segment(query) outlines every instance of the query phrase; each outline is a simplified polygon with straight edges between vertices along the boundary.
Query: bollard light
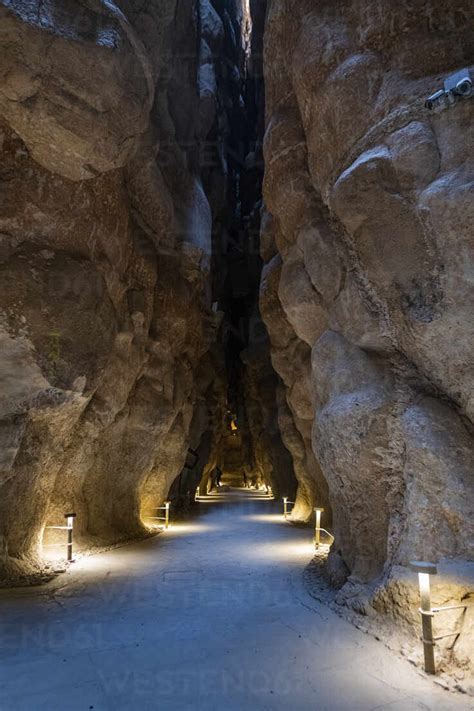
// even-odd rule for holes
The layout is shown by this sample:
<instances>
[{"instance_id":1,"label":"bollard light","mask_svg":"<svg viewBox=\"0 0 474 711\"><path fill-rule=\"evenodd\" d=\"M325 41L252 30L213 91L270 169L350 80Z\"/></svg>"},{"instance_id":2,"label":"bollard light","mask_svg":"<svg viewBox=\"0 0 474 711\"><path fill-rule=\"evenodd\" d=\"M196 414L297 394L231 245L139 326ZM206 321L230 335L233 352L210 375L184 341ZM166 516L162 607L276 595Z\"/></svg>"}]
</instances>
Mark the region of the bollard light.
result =
<instances>
[{"instance_id":1,"label":"bollard light","mask_svg":"<svg viewBox=\"0 0 474 711\"><path fill-rule=\"evenodd\" d=\"M169 518L170 506L170 502L165 502L165 529L168 529L169 525Z\"/></svg>"},{"instance_id":2,"label":"bollard light","mask_svg":"<svg viewBox=\"0 0 474 711\"><path fill-rule=\"evenodd\" d=\"M433 636L432 620L433 621L434 614L452 610L461 610L465 613L467 609L467 604L450 605L432 608L431 603L430 576L438 573L437 566L433 563L417 561L412 561L409 565L412 570L418 573L421 604L419 610L422 621L422 638L424 650L424 663L426 672L432 674L436 673L434 654L434 647L437 641L443 639L451 637L458 637L461 633L460 629L443 635Z\"/></svg>"},{"instance_id":3,"label":"bollard light","mask_svg":"<svg viewBox=\"0 0 474 711\"><path fill-rule=\"evenodd\" d=\"M64 517L66 518L67 528L67 558L68 562L73 562L73 531L74 519L77 515L74 513L67 513Z\"/></svg>"},{"instance_id":4,"label":"bollard light","mask_svg":"<svg viewBox=\"0 0 474 711\"><path fill-rule=\"evenodd\" d=\"M418 573L420 597L421 604L419 610L421 615L422 625L422 638L424 650L424 663L426 672L432 674L436 673L434 654L434 648L435 642L433 632L432 622L434 614L431 604L430 575L438 574L437 568L435 564L427 562L416 561L412 561L409 568Z\"/></svg>"},{"instance_id":5,"label":"bollard light","mask_svg":"<svg viewBox=\"0 0 474 711\"><path fill-rule=\"evenodd\" d=\"M320 544L321 522L321 515L324 511L324 508L314 508L315 514L316 515L315 522L315 548L319 550Z\"/></svg>"},{"instance_id":6,"label":"bollard light","mask_svg":"<svg viewBox=\"0 0 474 711\"><path fill-rule=\"evenodd\" d=\"M284 511L284 515L285 521L287 518L287 511L288 497L283 497Z\"/></svg>"}]
</instances>

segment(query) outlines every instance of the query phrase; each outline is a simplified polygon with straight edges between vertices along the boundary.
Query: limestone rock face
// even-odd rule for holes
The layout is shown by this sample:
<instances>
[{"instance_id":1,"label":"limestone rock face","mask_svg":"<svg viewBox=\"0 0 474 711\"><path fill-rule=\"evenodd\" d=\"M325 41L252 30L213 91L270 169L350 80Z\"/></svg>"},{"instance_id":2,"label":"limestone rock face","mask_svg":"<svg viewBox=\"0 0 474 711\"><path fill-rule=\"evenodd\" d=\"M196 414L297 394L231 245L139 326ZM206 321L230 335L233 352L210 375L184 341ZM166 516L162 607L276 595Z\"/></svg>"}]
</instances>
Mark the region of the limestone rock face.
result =
<instances>
[{"instance_id":1,"label":"limestone rock face","mask_svg":"<svg viewBox=\"0 0 474 711\"><path fill-rule=\"evenodd\" d=\"M278 416L279 426L285 445L291 453L296 476L299 484L295 505L292 511L292 519L297 520L307 520L312 514L312 508L317 502L326 507L328 504L326 480L322 477L319 465L314 456L311 443L311 431L313 419L313 401L311 383L311 351L308 345L298 337L288 321L279 297L278 287L281 281L282 261L278 254L263 268L260 297L260 308L267 327L272 346L271 355L273 366L283 382L277 389Z\"/></svg>"},{"instance_id":2,"label":"limestone rock face","mask_svg":"<svg viewBox=\"0 0 474 711\"><path fill-rule=\"evenodd\" d=\"M217 314L211 310L212 192L202 179L212 182L212 170L203 169L199 146L212 128L220 138L200 80L205 42L213 51L223 40L223 23L210 2L202 2L202 38L194 3L165 2L145 4L131 0L99 0L35 2L0 1L0 119L0 509L0 576L27 573L40 568L45 526L62 523L65 511L77 512L76 541L84 547L108 544L148 533L144 523L165 498L186 461L189 446L207 459L211 432L218 426L225 391L213 351L219 325Z\"/></svg>"},{"instance_id":3,"label":"limestone rock face","mask_svg":"<svg viewBox=\"0 0 474 711\"><path fill-rule=\"evenodd\" d=\"M349 583L340 593L341 600L367 595L374 585L389 580L392 567L405 568L411 559L454 560L459 567L473 559L474 519L473 439L472 198L473 101L460 99L448 110L431 113L424 107L425 98L442 86L443 78L472 62L473 3L448 1L401 3L353 0L349 2L272 0L268 11L265 39L265 67L267 92L265 201L268 212L262 235L262 255L266 262L261 294L262 313L271 337L273 364L285 383L286 418L306 443L305 433L312 430L311 447L328 488L336 538L335 550L350 571ZM324 497L313 470L306 465L304 475L313 478L310 505ZM451 597L460 600L466 586L451 590ZM404 610L393 604L394 615Z\"/></svg>"},{"instance_id":4,"label":"limestone rock face","mask_svg":"<svg viewBox=\"0 0 474 711\"><path fill-rule=\"evenodd\" d=\"M249 429L252 445L251 450L254 454L253 475L257 483L262 484L266 482L271 485L273 494L276 499L286 496L293 501L296 493L295 489L294 468L291 462L290 449L285 439L278 414L278 391L281 386L278 377L270 362L268 337L262 323L260 329L254 328L254 335L244 356L246 368L245 399Z\"/></svg>"},{"instance_id":5,"label":"limestone rock face","mask_svg":"<svg viewBox=\"0 0 474 711\"><path fill-rule=\"evenodd\" d=\"M31 156L45 168L72 180L88 178L124 165L131 153L137 140L147 127L154 94L152 67L139 37L119 7L114 2L86 2L78 4L72 1L44 3L39 0L26 3L19 0L4 0L0 5L0 16L2 39L1 74L7 78L0 90L0 111L11 127L23 140Z\"/></svg>"}]
</instances>

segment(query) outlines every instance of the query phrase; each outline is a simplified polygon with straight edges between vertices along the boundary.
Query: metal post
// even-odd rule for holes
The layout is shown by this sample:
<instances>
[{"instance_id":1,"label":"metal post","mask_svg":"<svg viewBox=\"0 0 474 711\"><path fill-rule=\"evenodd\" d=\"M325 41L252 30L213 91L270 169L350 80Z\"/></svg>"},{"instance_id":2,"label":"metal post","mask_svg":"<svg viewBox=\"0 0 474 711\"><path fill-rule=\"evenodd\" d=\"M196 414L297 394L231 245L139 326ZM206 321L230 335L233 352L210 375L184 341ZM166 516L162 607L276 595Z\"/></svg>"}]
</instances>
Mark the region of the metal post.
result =
<instances>
[{"instance_id":1,"label":"metal post","mask_svg":"<svg viewBox=\"0 0 474 711\"><path fill-rule=\"evenodd\" d=\"M67 559L68 563L73 561L73 525L74 519L77 515L74 513L66 513L65 516L67 523Z\"/></svg>"},{"instance_id":2,"label":"metal post","mask_svg":"<svg viewBox=\"0 0 474 711\"><path fill-rule=\"evenodd\" d=\"M169 518L170 502L165 502L165 529L168 529L169 525Z\"/></svg>"},{"instance_id":3,"label":"metal post","mask_svg":"<svg viewBox=\"0 0 474 711\"><path fill-rule=\"evenodd\" d=\"M315 531L315 548L319 550L320 543L321 521L321 515L324 510L323 508L314 508L315 514L316 514Z\"/></svg>"},{"instance_id":4,"label":"metal post","mask_svg":"<svg viewBox=\"0 0 474 711\"><path fill-rule=\"evenodd\" d=\"M287 517L287 507L288 497L283 497L284 509L284 518L286 521Z\"/></svg>"},{"instance_id":5,"label":"metal post","mask_svg":"<svg viewBox=\"0 0 474 711\"><path fill-rule=\"evenodd\" d=\"M418 573L421 605L420 606L420 611L422 623L422 638L424 650L424 659L425 671L430 674L436 674L434 652L435 639L434 641L432 622L434 614L431 604L430 575L437 574L437 568L435 564L416 561L410 562L410 568Z\"/></svg>"}]
</instances>

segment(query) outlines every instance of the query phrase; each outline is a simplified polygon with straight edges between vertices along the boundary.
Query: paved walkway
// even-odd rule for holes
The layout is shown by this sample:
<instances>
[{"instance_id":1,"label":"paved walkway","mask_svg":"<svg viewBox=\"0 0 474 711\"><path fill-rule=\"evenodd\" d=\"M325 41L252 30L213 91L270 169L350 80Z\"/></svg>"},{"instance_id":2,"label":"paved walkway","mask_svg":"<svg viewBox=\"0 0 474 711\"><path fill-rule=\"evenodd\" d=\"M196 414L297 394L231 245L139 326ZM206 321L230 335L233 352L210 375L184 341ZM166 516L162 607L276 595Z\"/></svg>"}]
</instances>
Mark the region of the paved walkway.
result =
<instances>
[{"instance_id":1,"label":"paved walkway","mask_svg":"<svg viewBox=\"0 0 474 711\"><path fill-rule=\"evenodd\" d=\"M157 538L78 561L69 573L44 588L0 593L1 625L0 658L0 711L83 711L212 710L233 711L275 709L333 711L385 709L392 711L468 709L470 701L443 691L375 640L362 633L307 595L302 585L302 571L311 558L310 531L283 523L279 503L265 500L250 492L233 492L199 506L199 515L186 524L177 525Z\"/></svg>"}]
</instances>

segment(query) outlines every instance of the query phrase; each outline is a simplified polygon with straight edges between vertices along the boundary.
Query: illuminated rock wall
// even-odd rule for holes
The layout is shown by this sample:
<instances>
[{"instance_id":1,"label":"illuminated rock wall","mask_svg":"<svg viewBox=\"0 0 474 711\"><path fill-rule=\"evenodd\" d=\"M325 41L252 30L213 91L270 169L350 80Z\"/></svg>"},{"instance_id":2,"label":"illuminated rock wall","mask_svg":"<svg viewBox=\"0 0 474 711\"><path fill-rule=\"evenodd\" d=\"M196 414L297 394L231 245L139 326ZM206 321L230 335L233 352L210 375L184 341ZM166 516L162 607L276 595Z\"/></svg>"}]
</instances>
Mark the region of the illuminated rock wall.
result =
<instances>
[{"instance_id":1,"label":"illuminated rock wall","mask_svg":"<svg viewBox=\"0 0 474 711\"><path fill-rule=\"evenodd\" d=\"M146 534L141 517L160 505L183 466L189 445L197 449L223 421L225 393L218 353L209 351L216 340L219 317L212 309L211 285L213 181L225 185L225 165L214 175L216 160L204 165L201 148L209 133L216 153L222 132L216 121L218 76L213 56L240 20L223 11L223 21L210 2L187 3L165 0L144 4L132 0L41 3L1 0L0 5L0 151L1 155L0 268L0 572L4 576L33 572L41 567L41 543L44 525L62 523L63 512L77 511L77 541L81 546L102 545Z\"/></svg>"},{"instance_id":2,"label":"illuminated rock wall","mask_svg":"<svg viewBox=\"0 0 474 711\"><path fill-rule=\"evenodd\" d=\"M291 449L304 495L301 515L308 515L312 503L330 498L336 542L329 567L351 575L338 597L360 608L379 583L378 603L393 613L407 613L408 604L399 604L410 559L442 561L450 581L462 574L464 582L444 589L443 601L473 592L474 539L473 392L472 248L473 100L461 100L446 111L431 113L424 107L425 98L441 87L444 77L472 62L473 3L444 0L405 2L355 0L271 1L264 35L267 105L265 150L266 172L264 193L267 211L262 236L262 254L266 262L261 297L262 312L272 340L272 361L285 384L283 411L288 408L282 432L292 431Z\"/></svg>"}]
</instances>

